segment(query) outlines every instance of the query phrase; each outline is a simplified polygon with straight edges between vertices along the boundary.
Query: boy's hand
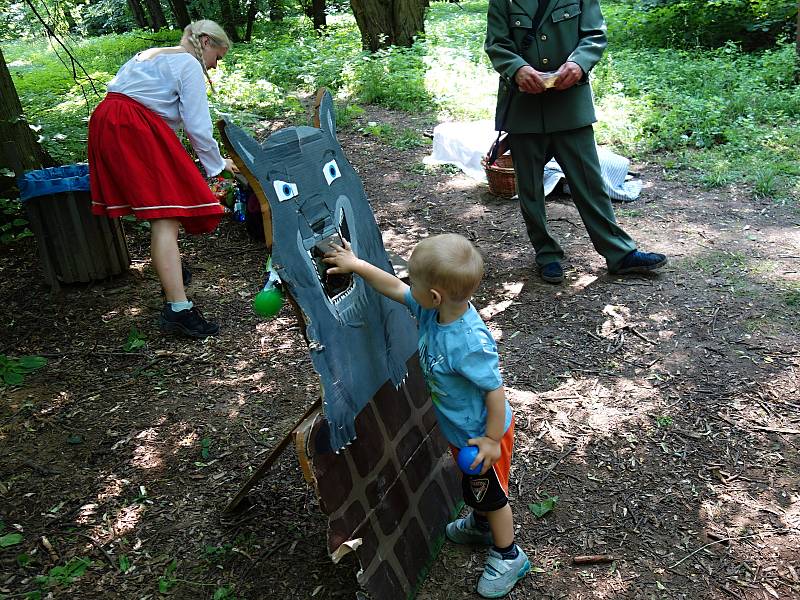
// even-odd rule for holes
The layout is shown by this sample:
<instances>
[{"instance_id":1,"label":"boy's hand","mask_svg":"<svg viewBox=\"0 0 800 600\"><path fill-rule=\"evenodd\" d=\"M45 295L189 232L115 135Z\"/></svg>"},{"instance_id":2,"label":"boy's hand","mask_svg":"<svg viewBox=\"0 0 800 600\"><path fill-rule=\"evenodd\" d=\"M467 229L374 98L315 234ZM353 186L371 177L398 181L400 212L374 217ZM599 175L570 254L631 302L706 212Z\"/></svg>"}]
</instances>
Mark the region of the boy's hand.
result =
<instances>
[{"instance_id":1,"label":"boy's hand","mask_svg":"<svg viewBox=\"0 0 800 600\"><path fill-rule=\"evenodd\" d=\"M357 267L359 260L352 251L350 243L346 240L343 240L343 247L331 242L329 245L330 249L323 258L323 262L334 266L328 269L328 273L335 274L344 274L354 272Z\"/></svg>"},{"instance_id":2,"label":"boy's hand","mask_svg":"<svg viewBox=\"0 0 800 600\"><path fill-rule=\"evenodd\" d=\"M483 461L483 468L480 474L484 474L501 458L501 447L499 442L489 437L473 438L468 440L468 445L477 446L479 450L478 454L470 467L474 469Z\"/></svg>"}]
</instances>

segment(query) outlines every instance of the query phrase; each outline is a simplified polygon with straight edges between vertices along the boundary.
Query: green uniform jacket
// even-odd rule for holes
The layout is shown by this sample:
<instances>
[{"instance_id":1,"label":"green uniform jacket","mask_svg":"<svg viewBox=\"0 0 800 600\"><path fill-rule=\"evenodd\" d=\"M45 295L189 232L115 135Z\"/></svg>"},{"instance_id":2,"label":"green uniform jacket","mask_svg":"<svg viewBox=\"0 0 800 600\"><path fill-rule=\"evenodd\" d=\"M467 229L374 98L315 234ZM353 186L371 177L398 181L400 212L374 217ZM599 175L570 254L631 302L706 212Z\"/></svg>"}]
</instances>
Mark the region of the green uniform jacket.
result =
<instances>
[{"instance_id":1,"label":"green uniform jacket","mask_svg":"<svg viewBox=\"0 0 800 600\"><path fill-rule=\"evenodd\" d=\"M538 0L489 0L485 49L494 67L501 75L498 96L496 119L496 129L516 133L549 133L579 128L596 122L591 89L588 83L588 74L600 59L607 44L605 23L598 0L542 0L549 3L529 48L522 51L523 38L530 29L538 7ZM540 94L515 93L504 124L503 115L510 89L509 85L518 69L527 64L539 71L555 71L567 61L575 62L583 69L584 77L578 84L564 91L548 90Z\"/></svg>"}]
</instances>

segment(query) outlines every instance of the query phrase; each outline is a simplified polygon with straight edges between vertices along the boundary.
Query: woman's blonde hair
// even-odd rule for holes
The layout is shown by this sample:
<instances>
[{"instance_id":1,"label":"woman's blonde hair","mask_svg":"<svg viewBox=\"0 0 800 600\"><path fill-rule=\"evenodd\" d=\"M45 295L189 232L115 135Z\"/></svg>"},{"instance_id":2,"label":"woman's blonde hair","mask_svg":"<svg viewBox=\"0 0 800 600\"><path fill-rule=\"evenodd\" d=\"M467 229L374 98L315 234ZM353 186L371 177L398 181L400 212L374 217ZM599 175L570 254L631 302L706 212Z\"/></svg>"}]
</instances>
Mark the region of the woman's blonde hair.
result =
<instances>
[{"instance_id":1,"label":"woman's blonde hair","mask_svg":"<svg viewBox=\"0 0 800 600\"><path fill-rule=\"evenodd\" d=\"M231 48L231 43L223 28L218 24L211 20L203 19L191 23L184 28L183 39L188 41L193 49L195 56L201 64L204 73L213 91L213 87L205 64L203 60L203 53L201 41L201 36L207 36L213 47L219 47L227 49Z\"/></svg>"},{"instance_id":2,"label":"woman's blonde hair","mask_svg":"<svg viewBox=\"0 0 800 600\"><path fill-rule=\"evenodd\" d=\"M483 258L470 241L458 234L443 234L424 239L416 245L408 262L409 274L412 281L417 280L419 284L442 289L451 301L460 302L469 300L479 285L484 272Z\"/></svg>"}]
</instances>

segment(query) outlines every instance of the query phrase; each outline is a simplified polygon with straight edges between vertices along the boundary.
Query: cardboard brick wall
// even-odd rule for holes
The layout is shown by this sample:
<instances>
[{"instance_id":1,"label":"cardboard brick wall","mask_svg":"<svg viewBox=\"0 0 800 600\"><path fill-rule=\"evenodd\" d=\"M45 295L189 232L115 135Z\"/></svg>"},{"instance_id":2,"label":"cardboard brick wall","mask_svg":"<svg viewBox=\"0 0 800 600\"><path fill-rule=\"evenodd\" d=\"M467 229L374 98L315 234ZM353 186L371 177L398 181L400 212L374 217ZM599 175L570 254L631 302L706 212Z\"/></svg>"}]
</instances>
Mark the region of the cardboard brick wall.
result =
<instances>
[{"instance_id":1,"label":"cardboard brick wall","mask_svg":"<svg viewBox=\"0 0 800 600\"><path fill-rule=\"evenodd\" d=\"M355 419L357 439L339 454L327 451L327 425L322 414L311 415L294 433L298 455L306 477L316 490L321 508L329 517L328 549L335 562L350 551L354 551L362 568L358 575L360 585L374 600L391 600L412 597L444 540L444 527L461 505L460 475L450 454L447 443L439 431L416 354L408 361L409 376L398 389L387 382Z\"/></svg>"}]
</instances>

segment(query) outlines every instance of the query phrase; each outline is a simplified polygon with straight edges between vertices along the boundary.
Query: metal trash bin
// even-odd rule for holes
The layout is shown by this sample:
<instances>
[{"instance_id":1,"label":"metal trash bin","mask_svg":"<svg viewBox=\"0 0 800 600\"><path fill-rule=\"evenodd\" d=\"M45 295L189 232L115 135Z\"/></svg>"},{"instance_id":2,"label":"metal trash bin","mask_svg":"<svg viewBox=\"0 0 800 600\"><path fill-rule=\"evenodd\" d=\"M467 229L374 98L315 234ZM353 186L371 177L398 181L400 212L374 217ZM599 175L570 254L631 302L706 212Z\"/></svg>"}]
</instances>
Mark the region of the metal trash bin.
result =
<instances>
[{"instance_id":1,"label":"metal trash bin","mask_svg":"<svg viewBox=\"0 0 800 600\"><path fill-rule=\"evenodd\" d=\"M96 216L91 213L91 199L89 191L89 173L87 164L76 164L26 172L19 180L20 198L24 206L39 248L40 259L46 281L54 288L58 288L60 283L88 282L102 279L128 271L130 258L124 233L120 220Z\"/></svg>"}]
</instances>

